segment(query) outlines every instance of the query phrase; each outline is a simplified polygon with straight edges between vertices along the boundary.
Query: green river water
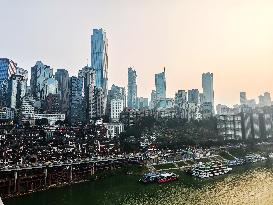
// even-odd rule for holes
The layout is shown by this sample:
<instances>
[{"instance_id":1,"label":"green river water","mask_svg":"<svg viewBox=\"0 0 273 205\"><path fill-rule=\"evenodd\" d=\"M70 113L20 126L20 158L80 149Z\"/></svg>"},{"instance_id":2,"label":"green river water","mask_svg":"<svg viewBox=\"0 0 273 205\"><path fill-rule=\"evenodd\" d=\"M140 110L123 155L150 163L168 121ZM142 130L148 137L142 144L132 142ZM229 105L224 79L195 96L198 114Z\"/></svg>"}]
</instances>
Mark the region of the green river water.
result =
<instances>
[{"instance_id":1,"label":"green river water","mask_svg":"<svg viewBox=\"0 0 273 205\"><path fill-rule=\"evenodd\" d=\"M194 178L179 171L180 176L180 180L169 184L152 184L144 185L137 182L139 176L130 176L121 174L108 177L104 179L77 184L60 188L51 189L46 191L11 199L4 201L4 205L113 205L117 204L124 205L136 205L140 204L151 205L163 205L188 204L193 205L198 204L202 205L243 204L273 204L273 164L271 161L264 162L253 165L246 165L234 168L232 172L224 176L203 180Z\"/></svg>"}]
</instances>

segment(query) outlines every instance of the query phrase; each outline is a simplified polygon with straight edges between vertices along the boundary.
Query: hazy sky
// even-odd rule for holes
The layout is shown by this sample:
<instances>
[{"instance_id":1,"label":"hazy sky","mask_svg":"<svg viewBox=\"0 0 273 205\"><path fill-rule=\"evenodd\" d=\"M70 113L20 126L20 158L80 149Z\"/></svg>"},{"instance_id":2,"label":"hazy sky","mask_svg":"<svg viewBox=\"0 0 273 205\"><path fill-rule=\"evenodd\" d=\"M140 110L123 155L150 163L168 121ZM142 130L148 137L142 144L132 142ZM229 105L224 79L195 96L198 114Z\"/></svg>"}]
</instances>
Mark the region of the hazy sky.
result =
<instances>
[{"instance_id":1,"label":"hazy sky","mask_svg":"<svg viewBox=\"0 0 273 205\"><path fill-rule=\"evenodd\" d=\"M253 98L266 91L273 92L273 0L265 0L96 0L0 0L0 57L10 58L17 62L20 67L30 70L37 60L41 60L55 69L60 68L67 68L72 76L87 63L87 57L90 62L90 36L93 28L102 28L106 30L109 43L109 87L113 83L127 87L127 67L132 66L137 70L138 96L150 97L151 91L154 87L154 74L162 71L165 65L167 74L167 95L172 97L177 89L201 88L201 73L210 71L214 73L215 97L216 103L234 104L239 102L239 91L245 90L249 98Z\"/></svg>"}]
</instances>

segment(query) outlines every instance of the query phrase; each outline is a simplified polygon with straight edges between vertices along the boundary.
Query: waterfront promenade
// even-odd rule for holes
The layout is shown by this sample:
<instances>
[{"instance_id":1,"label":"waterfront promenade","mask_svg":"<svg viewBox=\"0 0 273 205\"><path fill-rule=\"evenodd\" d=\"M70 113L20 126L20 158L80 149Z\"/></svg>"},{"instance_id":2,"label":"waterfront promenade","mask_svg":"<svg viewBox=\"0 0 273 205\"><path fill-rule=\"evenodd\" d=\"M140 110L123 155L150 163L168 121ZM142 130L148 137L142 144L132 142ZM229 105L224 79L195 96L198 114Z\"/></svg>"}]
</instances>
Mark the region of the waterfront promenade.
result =
<instances>
[{"instance_id":1,"label":"waterfront promenade","mask_svg":"<svg viewBox=\"0 0 273 205\"><path fill-rule=\"evenodd\" d=\"M120 155L118 156L100 157L88 159L80 160L80 159L69 162L49 163L51 162L29 166L13 166L2 168L0 171L0 192L1 196L5 198L29 193L43 190L58 186L62 186L66 184L70 184L79 182L87 180L92 176L98 173L102 172L106 170L112 170L128 164L132 164L139 163L143 160L141 155Z\"/></svg>"}]
</instances>

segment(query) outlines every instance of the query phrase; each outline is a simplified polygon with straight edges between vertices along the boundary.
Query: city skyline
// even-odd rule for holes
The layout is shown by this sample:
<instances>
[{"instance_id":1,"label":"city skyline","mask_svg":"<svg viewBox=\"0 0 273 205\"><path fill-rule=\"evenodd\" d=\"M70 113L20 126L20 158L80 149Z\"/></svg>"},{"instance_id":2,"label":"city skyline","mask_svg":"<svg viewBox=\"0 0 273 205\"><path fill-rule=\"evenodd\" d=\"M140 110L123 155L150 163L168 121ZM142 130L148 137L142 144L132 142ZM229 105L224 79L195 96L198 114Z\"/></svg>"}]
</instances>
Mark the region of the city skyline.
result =
<instances>
[{"instance_id":1,"label":"city skyline","mask_svg":"<svg viewBox=\"0 0 273 205\"><path fill-rule=\"evenodd\" d=\"M153 81L154 75L166 67L167 96L173 97L175 92L180 89L188 90L194 88L202 89L200 77L203 73L210 72L214 73L215 104L239 104L239 91L246 91L249 98L255 98L263 92L273 92L270 82L270 77L273 73L270 60L273 47L271 37L273 32L270 28L273 5L270 1L250 1L246 5L242 1L219 3L212 1L195 3L176 1L157 4L153 1L147 3L141 2L137 4L120 1L108 4L96 1L83 1L80 5L69 1L64 4L60 0L57 4L52 1L43 2L34 2L30 1L26 3L3 1L3 10L0 21L7 31L0 34L1 39L5 39L2 43L0 55L14 60L18 65L30 73L30 69L38 59L56 70L64 68L68 70L71 76L76 74L86 63L86 58L90 58L90 36L93 28L102 28L106 30L109 43L109 85L115 84L127 87L127 69L131 66L135 68L138 75L137 83L139 96L150 97L151 90L155 89ZM210 15L205 15L210 8L214 4L214 8ZM62 11L70 15L75 10L74 15L62 17ZM110 15L103 16L102 8ZM194 6L196 13L189 13ZM120 15L114 15L117 8ZM153 15L148 16L153 8ZM161 20L161 25L155 24ZM173 10L171 14L166 10ZM173 21L180 18L182 21ZM133 14L129 13L134 8ZM213 18L218 14L218 19ZM126 52L127 58L123 57ZM122 7L118 7L122 3Z\"/></svg>"}]
</instances>

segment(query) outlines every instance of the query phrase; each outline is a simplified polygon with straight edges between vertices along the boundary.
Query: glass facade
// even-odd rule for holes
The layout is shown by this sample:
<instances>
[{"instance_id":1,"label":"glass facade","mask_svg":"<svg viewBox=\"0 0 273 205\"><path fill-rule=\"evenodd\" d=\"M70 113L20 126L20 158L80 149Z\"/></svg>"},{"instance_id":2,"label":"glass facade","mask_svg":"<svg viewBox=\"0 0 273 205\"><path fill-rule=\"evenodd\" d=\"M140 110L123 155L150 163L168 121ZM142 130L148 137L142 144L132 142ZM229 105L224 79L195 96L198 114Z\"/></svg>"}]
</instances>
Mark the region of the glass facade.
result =
<instances>
[{"instance_id":1,"label":"glass facade","mask_svg":"<svg viewBox=\"0 0 273 205\"><path fill-rule=\"evenodd\" d=\"M137 75L135 70L131 68L128 68L128 91L127 106L130 108L135 108L136 110L137 106L137 88L136 79Z\"/></svg>"},{"instance_id":2,"label":"glass facade","mask_svg":"<svg viewBox=\"0 0 273 205\"><path fill-rule=\"evenodd\" d=\"M106 37L106 32L101 29L93 29L93 33L91 36L91 64L94 69L95 69L96 73L96 87L98 88L102 88L106 93L108 88L107 82L108 80L108 41Z\"/></svg>"},{"instance_id":3,"label":"glass facade","mask_svg":"<svg viewBox=\"0 0 273 205\"><path fill-rule=\"evenodd\" d=\"M0 105L3 106L7 106L8 102L8 91L9 79L10 79L12 75L16 73L16 66L18 65L11 60L6 58L0 58Z\"/></svg>"},{"instance_id":4,"label":"glass facade","mask_svg":"<svg viewBox=\"0 0 273 205\"><path fill-rule=\"evenodd\" d=\"M164 70L162 73L156 74L155 75L155 82L156 92L156 96L157 100L164 99L166 98L166 84L165 71L165 67Z\"/></svg>"}]
</instances>

